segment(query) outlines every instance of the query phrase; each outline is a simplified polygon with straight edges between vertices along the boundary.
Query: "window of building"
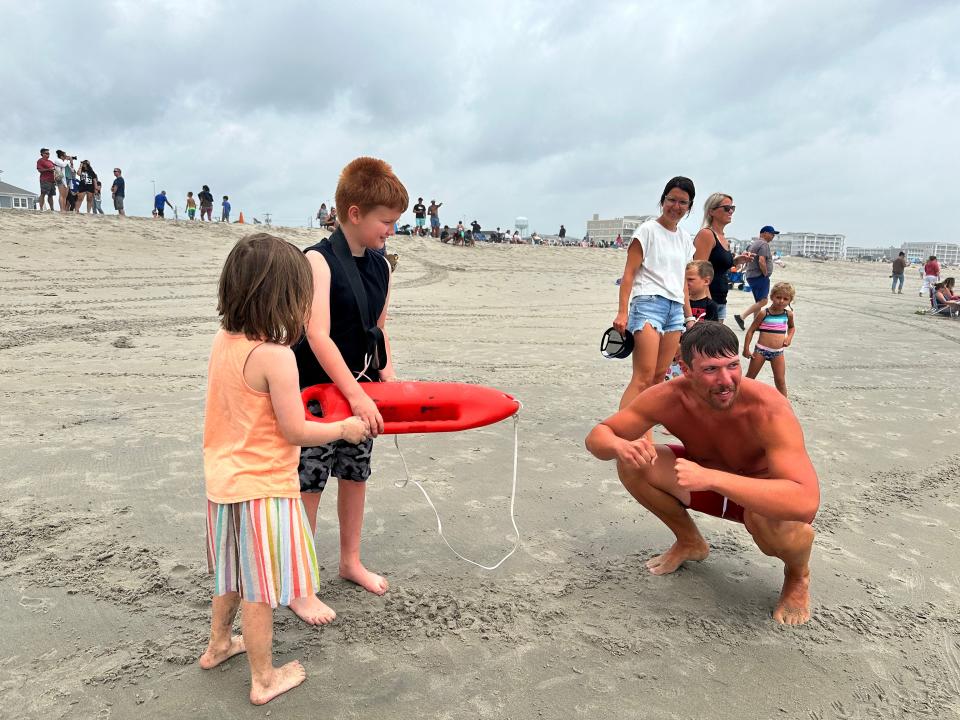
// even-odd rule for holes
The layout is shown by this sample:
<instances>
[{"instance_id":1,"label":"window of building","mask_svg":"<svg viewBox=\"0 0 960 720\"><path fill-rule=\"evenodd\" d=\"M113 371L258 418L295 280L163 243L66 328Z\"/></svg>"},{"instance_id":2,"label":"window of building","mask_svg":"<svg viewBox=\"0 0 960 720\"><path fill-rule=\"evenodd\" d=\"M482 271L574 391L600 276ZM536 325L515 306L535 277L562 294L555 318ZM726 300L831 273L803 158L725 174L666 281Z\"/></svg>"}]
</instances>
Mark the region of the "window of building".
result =
<instances>
[{"instance_id":1,"label":"window of building","mask_svg":"<svg viewBox=\"0 0 960 720\"><path fill-rule=\"evenodd\" d=\"M29 202L28 198L24 197L13 197L13 203L12 207L16 209L29 209Z\"/></svg>"}]
</instances>

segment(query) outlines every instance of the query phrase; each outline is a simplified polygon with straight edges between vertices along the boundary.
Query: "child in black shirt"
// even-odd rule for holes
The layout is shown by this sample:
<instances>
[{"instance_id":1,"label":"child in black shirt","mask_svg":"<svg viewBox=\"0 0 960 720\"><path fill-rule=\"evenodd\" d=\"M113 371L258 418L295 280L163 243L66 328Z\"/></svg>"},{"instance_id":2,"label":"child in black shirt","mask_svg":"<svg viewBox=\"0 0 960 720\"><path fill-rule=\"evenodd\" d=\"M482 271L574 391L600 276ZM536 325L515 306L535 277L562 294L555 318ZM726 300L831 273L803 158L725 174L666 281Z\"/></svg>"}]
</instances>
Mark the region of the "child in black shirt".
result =
<instances>
[{"instance_id":1,"label":"child in black shirt","mask_svg":"<svg viewBox=\"0 0 960 720\"><path fill-rule=\"evenodd\" d=\"M717 303L709 297L709 286L714 276L714 270L712 265L709 261L701 260L687 263L685 279L688 289L692 314L698 321L703 320L715 321L719 320Z\"/></svg>"}]
</instances>

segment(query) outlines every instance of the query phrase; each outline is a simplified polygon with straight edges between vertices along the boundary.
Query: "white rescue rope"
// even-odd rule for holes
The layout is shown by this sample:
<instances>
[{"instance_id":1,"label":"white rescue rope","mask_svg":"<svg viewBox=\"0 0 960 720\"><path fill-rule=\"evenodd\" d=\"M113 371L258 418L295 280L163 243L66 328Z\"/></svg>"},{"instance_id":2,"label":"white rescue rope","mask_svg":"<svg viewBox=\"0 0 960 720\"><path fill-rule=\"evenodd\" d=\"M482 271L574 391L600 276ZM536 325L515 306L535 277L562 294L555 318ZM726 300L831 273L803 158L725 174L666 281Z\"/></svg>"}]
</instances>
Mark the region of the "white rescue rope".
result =
<instances>
[{"instance_id":1,"label":"white rescue rope","mask_svg":"<svg viewBox=\"0 0 960 720\"><path fill-rule=\"evenodd\" d=\"M394 434L394 441L405 471L405 479L394 483L397 488L404 488L411 481L420 489L430 507L434 511L437 521L437 530L439 535L448 548L459 558L479 568L490 571L495 570L516 552L520 544L520 535L515 516L515 505L518 471L518 429L519 415L514 413L514 443L513 474L510 505L510 517L515 536L515 541L512 549L501 559L495 564L491 566L484 565L466 557L453 548L443 533L442 522L436 507L421 483L411 477L408 467L402 452L399 447L398 436Z\"/></svg>"}]
</instances>

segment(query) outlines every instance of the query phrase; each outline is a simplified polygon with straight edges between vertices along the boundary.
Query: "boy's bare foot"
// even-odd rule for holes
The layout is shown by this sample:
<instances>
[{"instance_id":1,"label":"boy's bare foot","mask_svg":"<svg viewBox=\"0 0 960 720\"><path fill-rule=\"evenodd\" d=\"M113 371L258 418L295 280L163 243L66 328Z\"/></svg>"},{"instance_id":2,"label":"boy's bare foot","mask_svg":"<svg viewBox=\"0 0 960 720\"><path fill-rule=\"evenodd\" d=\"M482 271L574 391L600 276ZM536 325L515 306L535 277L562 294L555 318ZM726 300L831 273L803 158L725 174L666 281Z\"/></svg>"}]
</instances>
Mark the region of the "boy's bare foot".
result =
<instances>
[{"instance_id":1,"label":"boy's bare foot","mask_svg":"<svg viewBox=\"0 0 960 720\"><path fill-rule=\"evenodd\" d=\"M300 685L306 678L305 670L299 661L295 660L273 670L268 683L261 684L254 680L250 692L250 702L256 705L263 705L278 696Z\"/></svg>"},{"instance_id":2,"label":"boy's bare foot","mask_svg":"<svg viewBox=\"0 0 960 720\"><path fill-rule=\"evenodd\" d=\"M702 561L709 555L709 547L706 542L702 540L690 543L677 541L664 553L649 560L646 565L650 573L656 575L662 575L671 573L678 569L686 560Z\"/></svg>"},{"instance_id":3,"label":"boy's bare foot","mask_svg":"<svg viewBox=\"0 0 960 720\"><path fill-rule=\"evenodd\" d=\"M810 618L809 569L803 575L797 576L786 575L778 604L773 613L773 617L779 624L794 625L800 625L806 623Z\"/></svg>"},{"instance_id":4,"label":"boy's bare foot","mask_svg":"<svg viewBox=\"0 0 960 720\"><path fill-rule=\"evenodd\" d=\"M289 606L292 611L305 622L311 625L326 625L333 621L336 617L335 611L324 603L315 595L311 595L306 597L297 598L291 601Z\"/></svg>"},{"instance_id":5,"label":"boy's bare foot","mask_svg":"<svg viewBox=\"0 0 960 720\"><path fill-rule=\"evenodd\" d=\"M377 595L381 595L385 594L389 587L388 581L383 577L367 570L359 561L356 565L352 566L341 565L339 569L339 576L361 586L368 591Z\"/></svg>"},{"instance_id":6,"label":"boy's bare foot","mask_svg":"<svg viewBox=\"0 0 960 720\"><path fill-rule=\"evenodd\" d=\"M210 642L207 649L199 659L199 665L204 669L212 669L226 660L235 655L245 652L245 646L242 636L238 635L234 635L230 639L228 643L224 645L216 647Z\"/></svg>"}]
</instances>

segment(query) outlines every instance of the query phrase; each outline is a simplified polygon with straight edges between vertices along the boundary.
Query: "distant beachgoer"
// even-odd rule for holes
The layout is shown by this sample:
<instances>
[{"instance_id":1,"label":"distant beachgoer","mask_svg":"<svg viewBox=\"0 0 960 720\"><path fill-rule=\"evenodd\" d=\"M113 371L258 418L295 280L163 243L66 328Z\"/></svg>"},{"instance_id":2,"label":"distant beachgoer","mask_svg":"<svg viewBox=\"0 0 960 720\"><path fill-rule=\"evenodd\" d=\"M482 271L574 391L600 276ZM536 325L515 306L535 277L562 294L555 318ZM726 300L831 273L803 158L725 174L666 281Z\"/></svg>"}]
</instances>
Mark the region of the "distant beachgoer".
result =
<instances>
[{"instance_id":1,"label":"distant beachgoer","mask_svg":"<svg viewBox=\"0 0 960 720\"><path fill-rule=\"evenodd\" d=\"M325 222L324 227L331 230L335 229L338 223L337 211L337 207L331 207L330 211Z\"/></svg>"},{"instance_id":2,"label":"distant beachgoer","mask_svg":"<svg viewBox=\"0 0 960 720\"><path fill-rule=\"evenodd\" d=\"M439 237L440 233L440 221L438 212L443 203L438 203L432 199L427 211L430 218L431 230L431 235L434 237Z\"/></svg>"},{"instance_id":3,"label":"distant beachgoer","mask_svg":"<svg viewBox=\"0 0 960 720\"><path fill-rule=\"evenodd\" d=\"M681 346L683 377L648 388L624 408L595 427L586 438L587 449L600 460L617 460L617 472L623 485L638 502L668 527L677 540L666 552L646 562L651 575L670 574L687 561L705 560L710 548L687 511L694 510L744 524L761 551L784 562L784 583L772 617L780 624L799 625L810 620L809 561L815 533L811 525L819 505L819 481L804 445L803 431L787 400L767 385L742 377L736 334L721 323L699 322L684 334ZM655 425L661 425L681 442L677 445L655 445L646 438Z\"/></svg>"},{"instance_id":4,"label":"distant beachgoer","mask_svg":"<svg viewBox=\"0 0 960 720\"><path fill-rule=\"evenodd\" d=\"M154 216L158 218L164 218L165 207L168 206L172 209L174 208L167 198L165 190L161 190L161 192L155 196L154 210L155 210Z\"/></svg>"},{"instance_id":5,"label":"distant beachgoer","mask_svg":"<svg viewBox=\"0 0 960 720\"><path fill-rule=\"evenodd\" d=\"M892 279L891 292L902 294L905 272L906 267L909 263L905 256L905 252L901 251L896 259L893 260L891 277Z\"/></svg>"},{"instance_id":6,"label":"distant beachgoer","mask_svg":"<svg viewBox=\"0 0 960 720\"><path fill-rule=\"evenodd\" d=\"M943 282L943 289L945 297L948 301L960 301L960 295L958 295L954 292L955 288L955 277L947 277Z\"/></svg>"},{"instance_id":7,"label":"distant beachgoer","mask_svg":"<svg viewBox=\"0 0 960 720\"><path fill-rule=\"evenodd\" d=\"M76 210L78 213L81 204L85 199L86 203L86 212L89 214L93 212L93 201L98 177L92 166L88 160L83 160L80 165L78 175L78 187L77 191L78 195Z\"/></svg>"},{"instance_id":8,"label":"distant beachgoer","mask_svg":"<svg viewBox=\"0 0 960 720\"><path fill-rule=\"evenodd\" d=\"M329 212L325 203L322 203L316 217L321 227L325 226L329 216Z\"/></svg>"},{"instance_id":9,"label":"distant beachgoer","mask_svg":"<svg viewBox=\"0 0 960 720\"><path fill-rule=\"evenodd\" d=\"M765 362L770 362L777 390L787 398L787 388L785 378L785 349L791 345L795 334L794 313L789 307L795 296L795 290L791 284L783 282L775 284L770 294L771 306L758 312L744 339L743 356L750 359L747 376L752 379L756 378ZM758 331L759 335L754 351L750 352L750 345L753 334Z\"/></svg>"},{"instance_id":10,"label":"distant beachgoer","mask_svg":"<svg viewBox=\"0 0 960 720\"><path fill-rule=\"evenodd\" d=\"M454 245L460 245L465 245L465 227L461 219L458 223L456 230Z\"/></svg>"},{"instance_id":11,"label":"distant beachgoer","mask_svg":"<svg viewBox=\"0 0 960 720\"><path fill-rule=\"evenodd\" d=\"M957 315L960 310L960 297L954 295L952 289L948 289L946 281L936 282L932 289L933 297L933 306L941 310L947 309L951 317Z\"/></svg>"},{"instance_id":12,"label":"distant beachgoer","mask_svg":"<svg viewBox=\"0 0 960 720\"><path fill-rule=\"evenodd\" d=\"M938 261L936 255L931 255L923 267L923 283L919 294L922 296L930 294L930 288L934 286L939 280L941 269Z\"/></svg>"},{"instance_id":13,"label":"distant beachgoer","mask_svg":"<svg viewBox=\"0 0 960 720\"><path fill-rule=\"evenodd\" d=\"M515 230L512 237L512 242L515 244L521 244L522 242L522 238L519 232L519 230Z\"/></svg>"},{"instance_id":14,"label":"distant beachgoer","mask_svg":"<svg viewBox=\"0 0 960 720\"><path fill-rule=\"evenodd\" d=\"M561 224L558 234L558 236L561 242L562 243L566 236L566 230L563 224Z\"/></svg>"},{"instance_id":15,"label":"distant beachgoer","mask_svg":"<svg viewBox=\"0 0 960 720\"><path fill-rule=\"evenodd\" d=\"M337 441L363 442L367 435L365 424L355 416L339 422L317 423L305 420L299 392L297 365L290 346L300 338L311 307L313 285L309 263L296 247L278 238L260 232L240 239L228 256L220 276L218 306L222 326L215 337L209 359L203 442L206 501L207 564L214 581L210 638L198 664L207 671L235 655L246 652L251 674L250 702L259 706L304 682L306 673L296 659L278 668L273 665L272 646L273 609L282 604L319 623L325 607L316 596L319 577L314 540L296 479L300 447ZM238 610L242 611L242 637L231 633Z\"/></svg>"},{"instance_id":16,"label":"distant beachgoer","mask_svg":"<svg viewBox=\"0 0 960 720\"><path fill-rule=\"evenodd\" d=\"M631 333L634 337L632 376L621 398L620 407L624 408L643 390L662 381L669 366L676 353L682 330L694 323L685 282L685 269L694 252L692 240L678 224L689 212L695 196L694 184L689 178L677 176L667 182L660 198L661 215L642 224L636 229L631 240L620 285L618 311L612 326L622 334Z\"/></svg>"},{"instance_id":17,"label":"distant beachgoer","mask_svg":"<svg viewBox=\"0 0 960 720\"><path fill-rule=\"evenodd\" d=\"M744 317L755 314L767 304L773 265L770 244L779 232L769 225L761 227L758 239L750 245L747 252L752 256L744 274L753 295L755 302L740 314L733 316L740 329L745 329Z\"/></svg>"},{"instance_id":18,"label":"distant beachgoer","mask_svg":"<svg viewBox=\"0 0 960 720\"><path fill-rule=\"evenodd\" d=\"M713 268L713 277L709 289L710 295L718 307L719 322L723 322L727 315L727 300L729 285L727 273L732 268L750 259L750 254L745 254L735 257L725 236L725 228L732 220L736 207L731 196L723 193L714 193L709 196L704 205L704 214L701 228L694 238L694 260L708 260Z\"/></svg>"},{"instance_id":19,"label":"distant beachgoer","mask_svg":"<svg viewBox=\"0 0 960 720\"><path fill-rule=\"evenodd\" d=\"M426 229L425 229L427 209L423 203L423 199L421 196L412 208L415 216L415 221L416 233L420 236L426 235Z\"/></svg>"},{"instance_id":20,"label":"distant beachgoer","mask_svg":"<svg viewBox=\"0 0 960 720\"><path fill-rule=\"evenodd\" d=\"M67 156L65 152L61 150L56 150L56 158L51 158L51 162L55 165L55 184L56 182L59 198L59 208L61 212L66 212L70 209L68 206L68 200L70 184L68 176L68 170L72 175L72 163L75 158Z\"/></svg>"},{"instance_id":21,"label":"distant beachgoer","mask_svg":"<svg viewBox=\"0 0 960 720\"><path fill-rule=\"evenodd\" d=\"M113 172L114 174L114 179L111 187L111 191L114 207L120 216L125 216L124 204L125 192L125 180L122 176L122 172L120 168L115 168Z\"/></svg>"},{"instance_id":22,"label":"distant beachgoer","mask_svg":"<svg viewBox=\"0 0 960 720\"><path fill-rule=\"evenodd\" d=\"M618 233L616 238L615 240L615 244L617 248L622 248L623 246L623 242L622 237L620 233Z\"/></svg>"},{"instance_id":23,"label":"distant beachgoer","mask_svg":"<svg viewBox=\"0 0 960 720\"><path fill-rule=\"evenodd\" d=\"M40 190L40 194L37 209L43 211L45 198L49 205L50 211L54 211L54 203L53 199L57 191L57 183L55 179L56 164L50 160L50 150L47 148L40 148L40 158L39 158L36 165L39 174Z\"/></svg>"},{"instance_id":24,"label":"distant beachgoer","mask_svg":"<svg viewBox=\"0 0 960 720\"><path fill-rule=\"evenodd\" d=\"M188 191L185 204L188 219L192 221L195 220L197 205L196 200L192 191Z\"/></svg>"},{"instance_id":25,"label":"distant beachgoer","mask_svg":"<svg viewBox=\"0 0 960 720\"><path fill-rule=\"evenodd\" d=\"M98 178L95 182L94 201L94 213L102 215L104 214L102 207L102 183Z\"/></svg>"},{"instance_id":26,"label":"distant beachgoer","mask_svg":"<svg viewBox=\"0 0 960 720\"><path fill-rule=\"evenodd\" d=\"M200 217L203 222L205 214L207 221L212 222L212 210L214 199L209 187L207 185L203 185L201 190L198 194L198 198L200 206Z\"/></svg>"},{"instance_id":27,"label":"distant beachgoer","mask_svg":"<svg viewBox=\"0 0 960 720\"><path fill-rule=\"evenodd\" d=\"M230 218L231 206L228 196L224 195L222 201L222 209L221 222L228 223L230 222Z\"/></svg>"}]
</instances>

